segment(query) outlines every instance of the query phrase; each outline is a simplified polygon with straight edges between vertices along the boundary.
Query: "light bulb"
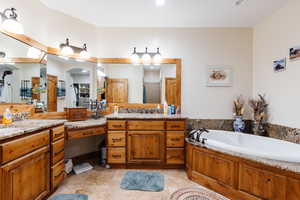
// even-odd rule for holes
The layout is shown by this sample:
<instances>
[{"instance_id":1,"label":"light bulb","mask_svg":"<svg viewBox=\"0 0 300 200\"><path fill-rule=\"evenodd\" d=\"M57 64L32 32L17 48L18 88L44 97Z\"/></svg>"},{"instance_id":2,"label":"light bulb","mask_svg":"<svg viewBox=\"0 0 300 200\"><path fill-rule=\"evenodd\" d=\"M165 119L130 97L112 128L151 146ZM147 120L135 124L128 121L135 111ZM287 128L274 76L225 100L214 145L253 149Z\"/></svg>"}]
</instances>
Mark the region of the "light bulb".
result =
<instances>
[{"instance_id":1,"label":"light bulb","mask_svg":"<svg viewBox=\"0 0 300 200\"><path fill-rule=\"evenodd\" d=\"M138 54L135 53L131 55L131 62L135 65L139 65L140 61L140 58Z\"/></svg>"},{"instance_id":2,"label":"light bulb","mask_svg":"<svg viewBox=\"0 0 300 200\"><path fill-rule=\"evenodd\" d=\"M153 64L156 65L160 65L162 60L162 57L160 53L158 53L154 56L153 60Z\"/></svg>"},{"instance_id":3,"label":"light bulb","mask_svg":"<svg viewBox=\"0 0 300 200\"><path fill-rule=\"evenodd\" d=\"M106 76L105 73L98 69L97 71L97 75L100 77L105 77Z\"/></svg>"},{"instance_id":4,"label":"light bulb","mask_svg":"<svg viewBox=\"0 0 300 200\"><path fill-rule=\"evenodd\" d=\"M82 50L79 55L80 58L83 59L89 59L91 57L88 51L84 50Z\"/></svg>"},{"instance_id":5,"label":"light bulb","mask_svg":"<svg viewBox=\"0 0 300 200\"><path fill-rule=\"evenodd\" d=\"M17 21L16 19L8 18L9 19L5 19L2 23L1 28L6 31L17 34L24 34L24 30L22 24Z\"/></svg>"},{"instance_id":6,"label":"light bulb","mask_svg":"<svg viewBox=\"0 0 300 200\"><path fill-rule=\"evenodd\" d=\"M74 50L69 46L65 45L67 46L64 46L61 50L61 54L63 54L65 56L69 56L74 54Z\"/></svg>"},{"instance_id":7,"label":"light bulb","mask_svg":"<svg viewBox=\"0 0 300 200\"><path fill-rule=\"evenodd\" d=\"M42 51L33 47L30 47L27 52L27 56L28 58L39 59L41 57Z\"/></svg>"},{"instance_id":8,"label":"light bulb","mask_svg":"<svg viewBox=\"0 0 300 200\"><path fill-rule=\"evenodd\" d=\"M151 63L151 56L146 52L142 57L142 61L144 65L150 65Z\"/></svg>"},{"instance_id":9,"label":"light bulb","mask_svg":"<svg viewBox=\"0 0 300 200\"><path fill-rule=\"evenodd\" d=\"M159 6L164 6L165 4L165 0L156 0L156 5Z\"/></svg>"}]
</instances>

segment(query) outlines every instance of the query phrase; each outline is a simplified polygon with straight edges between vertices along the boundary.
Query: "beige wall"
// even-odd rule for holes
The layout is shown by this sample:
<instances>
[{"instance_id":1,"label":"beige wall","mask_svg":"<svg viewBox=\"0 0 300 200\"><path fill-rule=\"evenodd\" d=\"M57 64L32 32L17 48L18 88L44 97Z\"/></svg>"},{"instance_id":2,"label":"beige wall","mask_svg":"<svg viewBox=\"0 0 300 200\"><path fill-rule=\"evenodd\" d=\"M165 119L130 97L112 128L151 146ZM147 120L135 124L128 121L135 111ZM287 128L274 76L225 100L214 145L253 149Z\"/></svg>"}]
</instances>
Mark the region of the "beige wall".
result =
<instances>
[{"instance_id":1,"label":"beige wall","mask_svg":"<svg viewBox=\"0 0 300 200\"><path fill-rule=\"evenodd\" d=\"M299 105L300 101L300 94L299 92L300 80L299 76L300 72L300 59L291 61L287 58L287 70L276 74L273 70L272 65L273 60L288 57L289 49L294 46L300 45L300 27L297 20L300 18L300 0L291 0L286 5L260 24L255 27L254 32L254 94L261 93L267 95L267 98L270 104L269 111L270 117L269 121L274 124L283 125L295 128L300 128L300 121L299 114L300 109Z\"/></svg>"},{"instance_id":2,"label":"beige wall","mask_svg":"<svg viewBox=\"0 0 300 200\"><path fill-rule=\"evenodd\" d=\"M41 42L51 46L57 47L59 43L64 41L66 37L70 37L71 43L80 47L85 41L92 55L102 57L129 57L134 46L143 51L147 45L152 52L159 46L164 57L177 58L182 58L182 105L183 113L192 118L227 119L232 118L232 101L235 96L242 94L247 98L252 96L252 80L253 38L252 40L253 32L251 28L126 28L122 29L118 28L97 28L73 18L47 8L37 0L9 0L0 2L0 8L4 8L14 6L18 9L19 18L24 26L26 34ZM206 67L209 65L220 65L231 66L234 71L234 82L233 87L206 87ZM82 152L88 152L88 144L77 143L76 147L76 151L82 147Z\"/></svg>"}]
</instances>

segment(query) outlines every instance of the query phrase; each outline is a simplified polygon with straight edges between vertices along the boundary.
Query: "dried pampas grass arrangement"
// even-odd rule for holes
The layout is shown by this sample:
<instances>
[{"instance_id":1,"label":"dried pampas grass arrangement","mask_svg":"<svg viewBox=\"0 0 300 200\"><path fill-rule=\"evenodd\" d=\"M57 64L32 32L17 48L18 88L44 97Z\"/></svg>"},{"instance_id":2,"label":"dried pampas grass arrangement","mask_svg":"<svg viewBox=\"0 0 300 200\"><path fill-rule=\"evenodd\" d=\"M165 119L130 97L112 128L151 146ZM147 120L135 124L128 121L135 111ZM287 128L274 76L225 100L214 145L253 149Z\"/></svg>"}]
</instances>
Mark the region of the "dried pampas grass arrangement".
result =
<instances>
[{"instance_id":1,"label":"dried pampas grass arrangement","mask_svg":"<svg viewBox=\"0 0 300 200\"><path fill-rule=\"evenodd\" d=\"M234 115L237 116L243 116L244 112L244 105L245 103L242 97L243 96L239 96L238 98L234 100Z\"/></svg>"},{"instance_id":2,"label":"dried pampas grass arrangement","mask_svg":"<svg viewBox=\"0 0 300 200\"><path fill-rule=\"evenodd\" d=\"M256 99L253 99L249 100L249 104L252 109L253 109L254 121L259 122L263 122L265 120L266 116L266 109L268 106L268 104L266 102L265 97L259 94L258 97L260 98Z\"/></svg>"}]
</instances>

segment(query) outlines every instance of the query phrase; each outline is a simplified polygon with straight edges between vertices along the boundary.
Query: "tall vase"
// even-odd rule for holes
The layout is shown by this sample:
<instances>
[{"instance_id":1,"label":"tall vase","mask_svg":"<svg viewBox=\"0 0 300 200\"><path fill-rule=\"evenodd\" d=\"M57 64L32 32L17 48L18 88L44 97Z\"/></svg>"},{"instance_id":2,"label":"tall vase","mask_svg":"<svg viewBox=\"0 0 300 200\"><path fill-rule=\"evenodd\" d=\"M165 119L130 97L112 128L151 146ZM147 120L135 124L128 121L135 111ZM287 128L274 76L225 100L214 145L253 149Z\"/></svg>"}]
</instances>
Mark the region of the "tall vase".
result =
<instances>
[{"instance_id":1,"label":"tall vase","mask_svg":"<svg viewBox=\"0 0 300 200\"><path fill-rule=\"evenodd\" d=\"M252 130L254 135L263 136L265 136L266 135L265 124L262 123L258 121L253 120L255 121L252 121Z\"/></svg>"},{"instance_id":2,"label":"tall vase","mask_svg":"<svg viewBox=\"0 0 300 200\"><path fill-rule=\"evenodd\" d=\"M234 121L233 123L233 127L235 132L243 132L245 129L245 122L243 121L243 117L241 116L236 116Z\"/></svg>"}]
</instances>

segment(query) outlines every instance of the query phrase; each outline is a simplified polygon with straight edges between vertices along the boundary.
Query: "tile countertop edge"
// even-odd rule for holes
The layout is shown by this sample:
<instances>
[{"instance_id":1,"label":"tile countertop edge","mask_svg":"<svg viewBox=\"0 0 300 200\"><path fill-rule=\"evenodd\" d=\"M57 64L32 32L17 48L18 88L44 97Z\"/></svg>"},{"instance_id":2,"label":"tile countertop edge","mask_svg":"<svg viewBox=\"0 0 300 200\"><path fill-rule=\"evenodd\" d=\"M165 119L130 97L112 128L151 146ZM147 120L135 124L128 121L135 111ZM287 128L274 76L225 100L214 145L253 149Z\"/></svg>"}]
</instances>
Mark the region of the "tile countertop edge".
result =
<instances>
[{"instance_id":1,"label":"tile countertop edge","mask_svg":"<svg viewBox=\"0 0 300 200\"><path fill-rule=\"evenodd\" d=\"M233 156L240 157L238 158L246 159L263 164L278 168L284 170L286 170L294 172L300 174L300 164L287 162L274 160L264 158L255 156L252 156L236 152L231 151L229 150L225 150L223 149L210 146L201 144L200 143L189 141L186 137L186 142L195 146L196 146L209 149L215 151L219 152Z\"/></svg>"},{"instance_id":2,"label":"tile countertop edge","mask_svg":"<svg viewBox=\"0 0 300 200\"><path fill-rule=\"evenodd\" d=\"M61 125L65 125L63 124L67 121L66 120L24 120L26 121L14 122L13 124L13 128L6 128L0 129L0 142L1 142L8 139L12 139L15 137L24 135L29 133L34 132L52 127L55 127ZM35 124L31 126L29 124L25 126L24 126L24 122L27 123L37 123L35 122L39 121L40 124L37 125ZM23 123L22 125L19 124Z\"/></svg>"},{"instance_id":3,"label":"tile countertop edge","mask_svg":"<svg viewBox=\"0 0 300 200\"><path fill-rule=\"evenodd\" d=\"M86 128L98 126L102 126L106 125L106 118L102 118L100 119L90 119L83 121L67 122L65 122L65 126L67 129L71 129Z\"/></svg>"}]
</instances>

